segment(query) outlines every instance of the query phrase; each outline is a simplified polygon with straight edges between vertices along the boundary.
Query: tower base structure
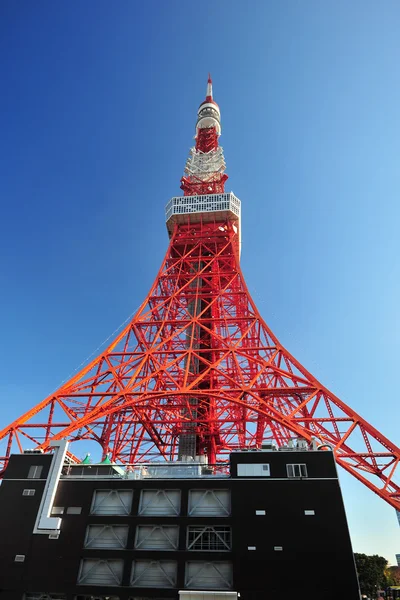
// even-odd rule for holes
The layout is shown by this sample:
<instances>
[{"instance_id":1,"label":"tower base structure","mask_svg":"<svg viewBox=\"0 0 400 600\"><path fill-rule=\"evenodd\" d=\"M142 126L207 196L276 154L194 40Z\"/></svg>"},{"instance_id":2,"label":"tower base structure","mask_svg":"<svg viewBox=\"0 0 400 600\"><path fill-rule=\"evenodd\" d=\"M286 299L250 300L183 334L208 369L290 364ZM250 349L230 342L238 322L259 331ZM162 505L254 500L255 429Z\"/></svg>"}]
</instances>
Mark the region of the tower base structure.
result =
<instances>
[{"instance_id":1,"label":"tower base structure","mask_svg":"<svg viewBox=\"0 0 400 600\"><path fill-rule=\"evenodd\" d=\"M292 441L289 448L280 451L271 443L259 451L231 452L229 464L209 465L195 461L119 466L106 461L100 464L70 464L65 442L55 445L53 454L31 453L11 456L0 490L0 529L3 535L0 550L0 600L264 600L268 598L293 597L311 600L360 599L352 550L333 452L309 449L304 440Z\"/></svg>"}]
</instances>

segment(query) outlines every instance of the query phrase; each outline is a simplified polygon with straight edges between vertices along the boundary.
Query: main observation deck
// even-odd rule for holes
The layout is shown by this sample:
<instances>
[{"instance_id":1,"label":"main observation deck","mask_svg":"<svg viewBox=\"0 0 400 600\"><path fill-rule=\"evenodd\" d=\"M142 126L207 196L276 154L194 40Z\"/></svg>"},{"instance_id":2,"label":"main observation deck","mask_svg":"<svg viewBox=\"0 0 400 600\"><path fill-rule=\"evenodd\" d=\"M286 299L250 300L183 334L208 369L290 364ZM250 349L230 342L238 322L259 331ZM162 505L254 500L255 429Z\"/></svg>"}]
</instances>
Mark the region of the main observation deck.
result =
<instances>
[{"instance_id":1,"label":"main observation deck","mask_svg":"<svg viewBox=\"0 0 400 600\"><path fill-rule=\"evenodd\" d=\"M172 197L166 205L166 225L170 238L177 223L191 223L208 222L216 220L228 220L234 222L238 228L239 238L239 244L241 241L241 201L231 192L229 193L204 195Z\"/></svg>"}]
</instances>

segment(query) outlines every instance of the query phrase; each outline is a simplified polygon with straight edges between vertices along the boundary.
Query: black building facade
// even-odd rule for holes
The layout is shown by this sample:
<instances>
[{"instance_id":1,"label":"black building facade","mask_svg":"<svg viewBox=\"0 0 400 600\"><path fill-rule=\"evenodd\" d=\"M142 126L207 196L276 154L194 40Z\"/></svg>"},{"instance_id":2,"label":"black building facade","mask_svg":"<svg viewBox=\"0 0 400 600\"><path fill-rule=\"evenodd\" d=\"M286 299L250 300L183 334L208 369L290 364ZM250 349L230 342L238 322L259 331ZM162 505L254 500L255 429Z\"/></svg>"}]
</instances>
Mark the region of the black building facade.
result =
<instances>
[{"instance_id":1,"label":"black building facade","mask_svg":"<svg viewBox=\"0 0 400 600\"><path fill-rule=\"evenodd\" d=\"M359 600L359 592L348 528L333 454L329 451L309 450L302 446L279 450L231 453L230 468L216 468L196 463L151 464L124 470L111 465L69 465L65 463L65 444L49 455L31 453L12 456L0 488L0 600L188 600L265 600L277 598L334 599Z\"/></svg>"}]
</instances>

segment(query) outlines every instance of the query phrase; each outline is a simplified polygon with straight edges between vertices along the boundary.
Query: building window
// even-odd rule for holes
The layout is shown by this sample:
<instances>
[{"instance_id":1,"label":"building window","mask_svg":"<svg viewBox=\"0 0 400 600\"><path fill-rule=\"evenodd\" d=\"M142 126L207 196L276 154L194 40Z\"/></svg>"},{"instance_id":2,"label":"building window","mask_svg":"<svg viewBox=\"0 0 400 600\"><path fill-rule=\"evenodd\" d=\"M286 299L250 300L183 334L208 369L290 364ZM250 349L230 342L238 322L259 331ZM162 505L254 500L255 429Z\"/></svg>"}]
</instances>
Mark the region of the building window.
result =
<instances>
[{"instance_id":1,"label":"building window","mask_svg":"<svg viewBox=\"0 0 400 600\"><path fill-rule=\"evenodd\" d=\"M128 525L90 525L87 527L84 548L110 549L113 548L118 549L122 549L126 547L128 535Z\"/></svg>"},{"instance_id":2,"label":"building window","mask_svg":"<svg viewBox=\"0 0 400 600\"><path fill-rule=\"evenodd\" d=\"M177 575L177 561L139 560L133 562L131 576L130 585L138 587L149 587L172 588L176 587Z\"/></svg>"},{"instance_id":3,"label":"building window","mask_svg":"<svg viewBox=\"0 0 400 600\"><path fill-rule=\"evenodd\" d=\"M29 468L28 477L28 479L38 479L42 476L41 475L43 469L43 466L36 466L34 465Z\"/></svg>"},{"instance_id":4,"label":"building window","mask_svg":"<svg viewBox=\"0 0 400 600\"><path fill-rule=\"evenodd\" d=\"M129 515L131 510L133 491L131 490L95 490L92 501L91 514L102 515Z\"/></svg>"},{"instance_id":5,"label":"building window","mask_svg":"<svg viewBox=\"0 0 400 600\"><path fill-rule=\"evenodd\" d=\"M185 573L185 588L212 589L231 589L233 581L233 573L232 564L228 562L217 562L195 561L186 562Z\"/></svg>"},{"instance_id":6,"label":"building window","mask_svg":"<svg viewBox=\"0 0 400 600\"><path fill-rule=\"evenodd\" d=\"M35 494L35 489L24 489L22 495L25 496L34 496Z\"/></svg>"},{"instance_id":7,"label":"building window","mask_svg":"<svg viewBox=\"0 0 400 600\"><path fill-rule=\"evenodd\" d=\"M53 506L51 510L51 514L52 516L57 515L62 515L64 512L64 507L59 507Z\"/></svg>"},{"instance_id":8,"label":"building window","mask_svg":"<svg viewBox=\"0 0 400 600\"><path fill-rule=\"evenodd\" d=\"M179 530L178 526L160 525L138 525L136 529L135 544L135 549L148 550L176 550L178 547L178 538Z\"/></svg>"},{"instance_id":9,"label":"building window","mask_svg":"<svg viewBox=\"0 0 400 600\"><path fill-rule=\"evenodd\" d=\"M231 505L230 490L211 489L207 490L203 489L189 490L189 507L188 512L189 516L229 516L231 511Z\"/></svg>"},{"instance_id":10,"label":"building window","mask_svg":"<svg viewBox=\"0 0 400 600\"><path fill-rule=\"evenodd\" d=\"M274 546L274 551L283 551L283 547L281 546Z\"/></svg>"},{"instance_id":11,"label":"building window","mask_svg":"<svg viewBox=\"0 0 400 600\"><path fill-rule=\"evenodd\" d=\"M81 514L82 511L82 507L77 507L71 506L73 507L68 507L66 512L68 513L66 514L72 514L76 515Z\"/></svg>"},{"instance_id":12,"label":"building window","mask_svg":"<svg viewBox=\"0 0 400 600\"><path fill-rule=\"evenodd\" d=\"M307 469L306 464L288 464L287 467L287 474L289 478L294 478L307 477Z\"/></svg>"},{"instance_id":13,"label":"building window","mask_svg":"<svg viewBox=\"0 0 400 600\"><path fill-rule=\"evenodd\" d=\"M156 490L142 490L141 492L139 508L139 515L150 516L176 516L180 514L181 493L180 490Z\"/></svg>"},{"instance_id":14,"label":"building window","mask_svg":"<svg viewBox=\"0 0 400 600\"><path fill-rule=\"evenodd\" d=\"M187 532L187 549L194 551L231 551L231 528L223 526L189 526Z\"/></svg>"},{"instance_id":15,"label":"building window","mask_svg":"<svg viewBox=\"0 0 400 600\"><path fill-rule=\"evenodd\" d=\"M82 585L88 585L111 586L120 585L122 580L123 568L124 563L122 559L110 559L106 560L98 559L82 559L81 562L78 583Z\"/></svg>"},{"instance_id":16,"label":"building window","mask_svg":"<svg viewBox=\"0 0 400 600\"><path fill-rule=\"evenodd\" d=\"M259 464L253 463L243 464L237 464L237 473L239 477L245 476L250 477L270 477L270 464Z\"/></svg>"},{"instance_id":17,"label":"building window","mask_svg":"<svg viewBox=\"0 0 400 600\"><path fill-rule=\"evenodd\" d=\"M314 516L315 514L315 510L304 510L304 514L307 516Z\"/></svg>"}]
</instances>

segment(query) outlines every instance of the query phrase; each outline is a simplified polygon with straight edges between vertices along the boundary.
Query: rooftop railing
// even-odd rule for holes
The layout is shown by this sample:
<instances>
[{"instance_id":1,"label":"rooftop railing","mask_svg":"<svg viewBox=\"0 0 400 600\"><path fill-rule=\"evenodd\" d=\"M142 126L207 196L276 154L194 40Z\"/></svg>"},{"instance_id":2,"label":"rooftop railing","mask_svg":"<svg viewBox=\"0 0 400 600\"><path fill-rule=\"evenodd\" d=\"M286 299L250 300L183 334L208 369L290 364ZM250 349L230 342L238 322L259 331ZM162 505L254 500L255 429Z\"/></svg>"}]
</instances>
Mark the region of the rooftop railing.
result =
<instances>
[{"instance_id":1,"label":"rooftop railing","mask_svg":"<svg viewBox=\"0 0 400 600\"><path fill-rule=\"evenodd\" d=\"M95 478L108 479L148 480L151 479L184 479L213 478L230 477L229 463L221 463L213 465L207 465L195 462L187 463L178 462L172 463L151 463L119 466L121 465L95 465L85 464L64 466L61 477L66 478L91 479Z\"/></svg>"}]
</instances>

